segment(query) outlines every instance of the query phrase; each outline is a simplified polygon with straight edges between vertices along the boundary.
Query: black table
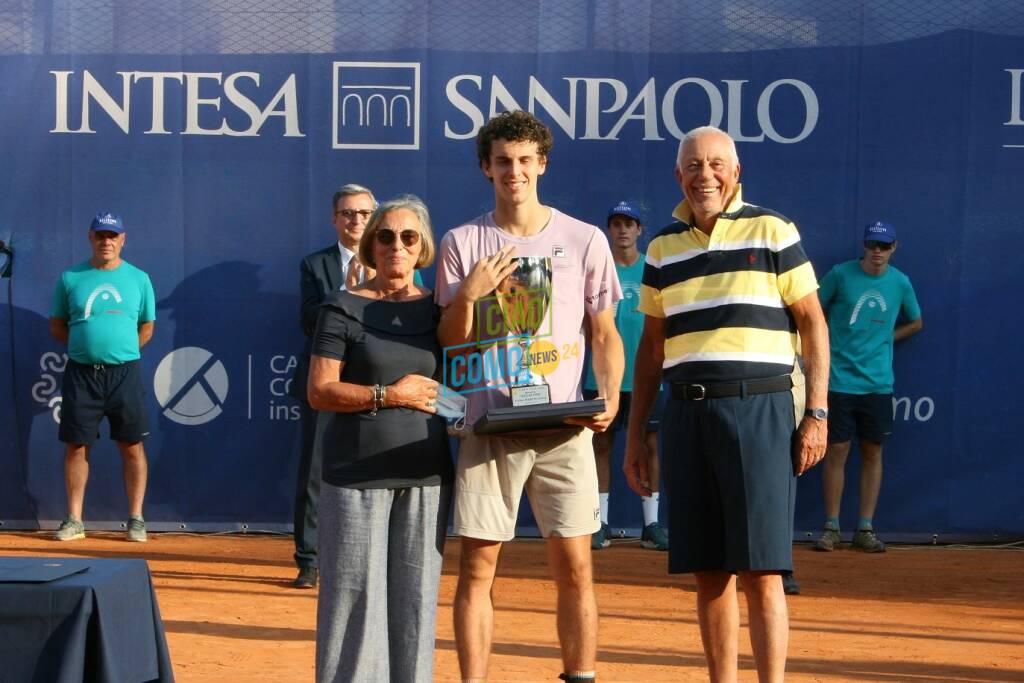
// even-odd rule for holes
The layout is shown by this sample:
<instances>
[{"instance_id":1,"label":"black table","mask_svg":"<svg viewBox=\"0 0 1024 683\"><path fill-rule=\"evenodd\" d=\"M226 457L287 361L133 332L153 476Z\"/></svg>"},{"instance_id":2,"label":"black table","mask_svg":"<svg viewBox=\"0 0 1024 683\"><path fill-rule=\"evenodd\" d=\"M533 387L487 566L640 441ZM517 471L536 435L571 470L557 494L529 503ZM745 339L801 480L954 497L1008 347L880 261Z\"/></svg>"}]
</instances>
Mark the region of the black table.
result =
<instances>
[{"instance_id":1,"label":"black table","mask_svg":"<svg viewBox=\"0 0 1024 683\"><path fill-rule=\"evenodd\" d=\"M147 564L142 560L3 557L0 561L0 681L37 681L77 683L84 681L135 682L150 681L173 682L173 673L163 627ZM50 564L59 563L70 569L88 568L84 571L45 583L3 581L3 573L31 561Z\"/></svg>"}]
</instances>

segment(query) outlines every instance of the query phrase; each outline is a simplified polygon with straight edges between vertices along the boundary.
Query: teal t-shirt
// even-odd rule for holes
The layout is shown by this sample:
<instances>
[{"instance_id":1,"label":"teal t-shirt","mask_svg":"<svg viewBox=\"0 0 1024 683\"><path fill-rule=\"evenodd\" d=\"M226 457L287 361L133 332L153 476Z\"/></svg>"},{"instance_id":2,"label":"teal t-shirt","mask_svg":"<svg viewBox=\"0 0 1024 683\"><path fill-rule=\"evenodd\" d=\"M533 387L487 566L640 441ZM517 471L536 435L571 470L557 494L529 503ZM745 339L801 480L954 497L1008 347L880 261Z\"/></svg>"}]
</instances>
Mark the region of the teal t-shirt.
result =
<instances>
[{"instance_id":1,"label":"teal t-shirt","mask_svg":"<svg viewBox=\"0 0 1024 683\"><path fill-rule=\"evenodd\" d=\"M631 392L634 372L634 359L642 334L645 315L637 309L640 299L640 292L645 260L645 256L642 252L634 265L623 266L616 263L615 268L624 297L613 305L615 312L615 323L623 342L625 354L625 366L621 388L622 392ZM591 362L588 360L584 389L597 390L597 385Z\"/></svg>"},{"instance_id":2,"label":"teal t-shirt","mask_svg":"<svg viewBox=\"0 0 1024 683\"><path fill-rule=\"evenodd\" d=\"M139 323L155 320L155 295L148 274L124 261L114 270L98 270L88 260L61 274L55 290L50 316L67 320L69 327L68 355L74 361L85 364L117 364L139 359L138 328Z\"/></svg>"},{"instance_id":3,"label":"teal t-shirt","mask_svg":"<svg viewBox=\"0 0 1024 683\"><path fill-rule=\"evenodd\" d=\"M893 331L900 316L907 322L917 320L922 314L909 278L891 265L878 277L863 272L858 259L835 265L821 281L818 293L822 306L828 315L831 351L830 390L850 394L892 393L894 380L892 368L893 356Z\"/></svg>"}]
</instances>

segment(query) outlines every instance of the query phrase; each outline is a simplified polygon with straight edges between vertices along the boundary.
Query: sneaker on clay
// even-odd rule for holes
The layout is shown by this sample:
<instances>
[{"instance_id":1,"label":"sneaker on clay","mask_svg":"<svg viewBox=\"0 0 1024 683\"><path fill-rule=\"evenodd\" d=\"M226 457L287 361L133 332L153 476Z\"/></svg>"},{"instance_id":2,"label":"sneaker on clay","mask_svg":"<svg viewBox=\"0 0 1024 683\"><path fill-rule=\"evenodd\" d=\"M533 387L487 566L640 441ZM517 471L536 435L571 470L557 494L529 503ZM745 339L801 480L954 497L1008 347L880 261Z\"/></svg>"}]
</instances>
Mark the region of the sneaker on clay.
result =
<instances>
[{"instance_id":1,"label":"sneaker on clay","mask_svg":"<svg viewBox=\"0 0 1024 683\"><path fill-rule=\"evenodd\" d=\"M879 540L872 529L862 529L855 532L852 543L852 548L863 552L874 553L881 553L886 551L886 545L880 540Z\"/></svg>"},{"instance_id":2,"label":"sneaker on clay","mask_svg":"<svg viewBox=\"0 0 1024 683\"><path fill-rule=\"evenodd\" d=\"M147 533L145 523L143 518L138 516L130 516L127 523L127 540L134 542L147 542Z\"/></svg>"},{"instance_id":3,"label":"sneaker on clay","mask_svg":"<svg viewBox=\"0 0 1024 683\"><path fill-rule=\"evenodd\" d=\"M821 535L814 545L814 550L828 552L841 547L841 538L840 531L829 527L825 527Z\"/></svg>"},{"instance_id":4,"label":"sneaker on clay","mask_svg":"<svg viewBox=\"0 0 1024 683\"><path fill-rule=\"evenodd\" d=\"M644 527L641 538L641 544L644 548L662 551L669 551L669 539L667 533L664 529L657 521Z\"/></svg>"},{"instance_id":5,"label":"sneaker on clay","mask_svg":"<svg viewBox=\"0 0 1024 683\"><path fill-rule=\"evenodd\" d=\"M62 521L54 537L59 541L68 541L81 539L85 538L84 526L81 521L71 516L69 516Z\"/></svg>"},{"instance_id":6,"label":"sneaker on clay","mask_svg":"<svg viewBox=\"0 0 1024 683\"><path fill-rule=\"evenodd\" d=\"M594 550L599 550L607 547L611 544L610 535L610 528L608 524L602 523L600 529L592 534L591 547Z\"/></svg>"}]
</instances>

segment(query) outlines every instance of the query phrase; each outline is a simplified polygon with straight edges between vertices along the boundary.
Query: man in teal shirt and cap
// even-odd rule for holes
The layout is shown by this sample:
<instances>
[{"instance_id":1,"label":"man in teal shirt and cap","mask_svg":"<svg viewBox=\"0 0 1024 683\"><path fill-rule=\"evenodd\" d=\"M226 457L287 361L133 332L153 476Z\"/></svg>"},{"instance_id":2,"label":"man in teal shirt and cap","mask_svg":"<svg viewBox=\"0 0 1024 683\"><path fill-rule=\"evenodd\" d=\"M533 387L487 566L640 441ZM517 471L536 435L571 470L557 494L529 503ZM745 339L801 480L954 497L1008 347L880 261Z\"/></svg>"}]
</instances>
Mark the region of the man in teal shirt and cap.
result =
<instances>
[{"instance_id":1,"label":"man in teal shirt and cap","mask_svg":"<svg viewBox=\"0 0 1024 683\"><path fill-rule=\"evenodd\" d=\"M611 482L610 463L616 434L628 426L635 354L642 334L645 315L637 309L645 264L645 254L639 250L639 241L643 233L643 227L639 211L629 201L619 201L609 209L606 220L606 229L618 279L623 292L623 299L613 305L615 312L615 325L622 339L625 353L625 365L621 387L619 410L607 431L593 433L593 444L598 475L601 528L592 535L591 548L596 551L611 545L609 518ZM663 406L662 401L663 394L659 393L658 402L647 423L644 438L648 468L652 488L649 494L641 497L644 526L641 533L641 546L648 549L665 551L669 549L668 533L659 523L659 495L660 473L658 449L658 434ZM598 397L598 386L592 365L588 361L583 396L589 399Z\"/></svg>"},{"instance_id":2,"label":"man in teal shirt and cap","mask_svg":"<svg viewBox=\"0 0 1024 683\"><path fill-rule=\"evenodd\" d=\"M55 290L50 319L50 333L59 341L68 345L68 362L63 375L59 439L65 443L65 480L69 512L56 533L56 540L67 541L84 538L83 505L89 470L88 456L91 446L98 437L100 423L105 416L110 424L110 438L116 442L123 460L125 485L129 506L126 537L131 541L147 541L142 509L148 468L142 441L149 433L141 371L139 366L140 350L152 337L155 317L155 295L148 275L120 258L126 237L121 217L110 213L100 213L93 219L88 233L93 257L62 273Z\"/></svg>"},{"instance_id":3,"label":"man in teal shirt and cap","mask_svg":"<svg viewBox=\"0 0 1024 683\"><path fill-rule=\"evenodd\" d=\"M828 446L824 461L823 476L826 519L823 533L814 545L817 550L830 551L840 546L839 510L844 484L844 469L853 436L858 436L861 458L859 519L851 547L866 552L885 552L885 544L875 536L872 521L881 487L883 442L891 435L893 423L893 344L918 333L922 327L921 311L909 277L888 263L898 246L894 226L876 220L865 227L863 258L836 265L821 281L819 292L821 303L828 316L831 345L831 364L828 403Z\"/></svg>"}]
</instances>

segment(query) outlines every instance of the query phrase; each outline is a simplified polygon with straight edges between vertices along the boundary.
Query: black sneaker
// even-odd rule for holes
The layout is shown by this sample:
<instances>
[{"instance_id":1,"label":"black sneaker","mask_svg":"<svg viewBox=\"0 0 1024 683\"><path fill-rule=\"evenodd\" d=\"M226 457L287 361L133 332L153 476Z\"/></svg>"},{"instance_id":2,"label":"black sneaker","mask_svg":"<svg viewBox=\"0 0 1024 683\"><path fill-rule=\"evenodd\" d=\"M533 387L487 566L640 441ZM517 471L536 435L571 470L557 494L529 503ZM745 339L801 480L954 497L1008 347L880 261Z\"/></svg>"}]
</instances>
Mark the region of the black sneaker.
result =
<instances>
[{"instance_id":1,"label":"black sneaker","mask_svg":"<svg viewBox=\"0 0 1024 683\"><path fill-rule=\"evenodd\" d=\"M318 580L318 567L301 567L297 576L292 585L296 588L303 589L311 589L317 586Z\"/></svg>"},{"instance_id":2,"label":"black sneaker","mask_svg":"<svg viewBox=\"0 0 1024 683\"><path fill-rule=\"evenodd\" d=\"M782 580L784 592L787 595L799 595L801 592L800 584L795 580L793 573L789 572L782 573Z\"/></svg>"},{"instance_id":3,"label":"black sneaker","mask_svg":"<svg viewBox=\"0 0 1024 683\"><path fill-rule=\"evenodd\" d=\"M602 523L600 529L592 534L591 547L594 550L599 550L608 547L611 543L610 536L611 536L609 524Z\"/></svg>"}]
</instances>

